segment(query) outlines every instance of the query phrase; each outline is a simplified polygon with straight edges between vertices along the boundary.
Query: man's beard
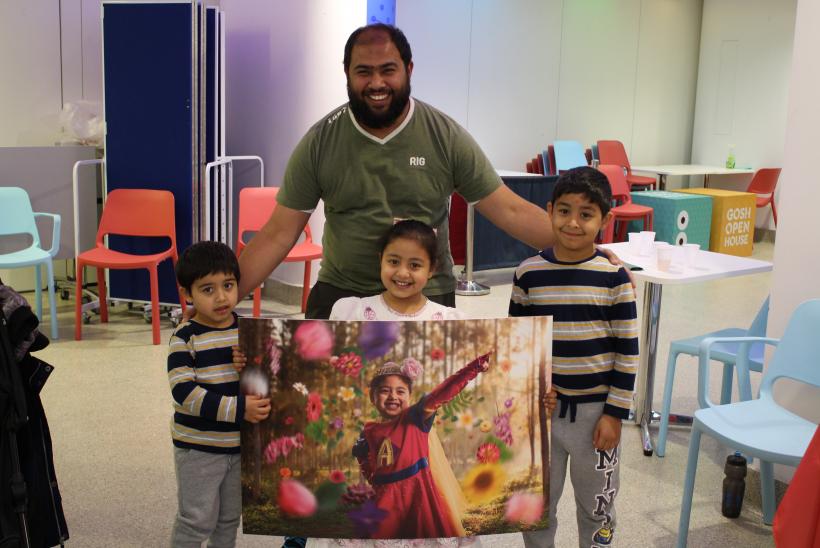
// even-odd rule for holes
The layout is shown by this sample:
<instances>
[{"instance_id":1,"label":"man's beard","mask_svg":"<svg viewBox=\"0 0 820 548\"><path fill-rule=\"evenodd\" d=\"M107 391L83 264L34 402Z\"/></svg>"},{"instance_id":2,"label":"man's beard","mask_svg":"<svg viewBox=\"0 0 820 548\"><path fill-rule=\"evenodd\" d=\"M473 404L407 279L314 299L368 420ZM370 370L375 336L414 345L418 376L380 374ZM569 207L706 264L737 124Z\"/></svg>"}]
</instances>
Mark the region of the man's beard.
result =
<instances>
[{"instance_id":1,"label":"man's beard","mask_svg":"<svg viewBox=\"0 0 820 548\"><path fill-rule=\"evenodd\" d=\"M409 80L407 84L398 90L392 90L392 95L390 103L386 111L379 113L373 112L363 97L354 93L348 84L347 89L349 100L349 105L357 121L363 126L374 129L382 129L391 126L403 112L409 101L411 90Z\"/></svg>"}]
</instances>

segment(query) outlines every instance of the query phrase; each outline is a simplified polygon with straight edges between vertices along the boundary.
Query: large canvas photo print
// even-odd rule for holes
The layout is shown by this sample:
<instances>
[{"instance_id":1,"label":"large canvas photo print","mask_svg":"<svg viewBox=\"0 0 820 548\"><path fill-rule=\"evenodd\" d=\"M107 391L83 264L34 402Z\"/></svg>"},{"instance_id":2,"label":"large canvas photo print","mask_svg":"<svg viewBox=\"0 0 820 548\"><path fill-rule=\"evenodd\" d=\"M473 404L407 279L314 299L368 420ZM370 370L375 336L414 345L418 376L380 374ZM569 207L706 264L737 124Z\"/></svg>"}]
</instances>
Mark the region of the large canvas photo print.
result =
<instances>
[{"instance_id":1,"label":"large canvas photo print","mask_svg":"<svg viewBox=\"0 0 820 548\"><path fill-rule=\"evenodd\" d=\"M334 538L413 539L507 533L545 528L548 524L549 460L549 419L543 404L551 377L551 317L529 317L502 319L412 322L291 320L240 318L240 347L247 361L241 376L241 392L271 398L271 415L259 424L242 424L243 531L252 534Z\"/></svg>"}]
</instances>

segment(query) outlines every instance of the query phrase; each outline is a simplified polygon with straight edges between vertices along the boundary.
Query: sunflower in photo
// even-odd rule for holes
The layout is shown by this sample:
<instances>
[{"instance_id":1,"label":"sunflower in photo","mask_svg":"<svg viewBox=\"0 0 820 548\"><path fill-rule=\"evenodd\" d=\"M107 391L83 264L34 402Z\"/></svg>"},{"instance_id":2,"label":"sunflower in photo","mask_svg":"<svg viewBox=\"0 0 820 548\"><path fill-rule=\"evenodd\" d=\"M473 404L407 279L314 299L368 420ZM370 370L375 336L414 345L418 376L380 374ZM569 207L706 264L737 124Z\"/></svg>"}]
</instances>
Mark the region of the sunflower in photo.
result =
<instances>
[{"instance_id":1,"label":"sunflower in photo","mask_svg":"<svg viewBox=\"0 0 820 548\"><path fill-rule=\"evenodd\" d=\"M464 495L473 504L480 505L489 502L501 493L506 479L506 474L499 464L489 463L474 466L466 475L462 483Z\"/></svg>"}]
</instances>

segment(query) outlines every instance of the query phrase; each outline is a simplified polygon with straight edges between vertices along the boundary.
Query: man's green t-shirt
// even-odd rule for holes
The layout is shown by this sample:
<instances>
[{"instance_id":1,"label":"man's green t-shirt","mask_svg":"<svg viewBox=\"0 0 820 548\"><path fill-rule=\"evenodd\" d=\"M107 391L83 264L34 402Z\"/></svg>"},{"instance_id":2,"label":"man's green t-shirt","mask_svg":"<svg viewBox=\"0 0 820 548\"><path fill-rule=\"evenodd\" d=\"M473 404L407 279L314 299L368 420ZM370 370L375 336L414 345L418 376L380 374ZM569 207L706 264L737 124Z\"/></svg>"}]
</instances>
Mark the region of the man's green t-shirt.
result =
<instances>
[{"instance_id":1,"label":"man's green t-shirt","mask_svg":"<svg viewBox=\"0 0 820 548\"><path fill-rule=\"evenodd\" d=\"M324 254L318 279L337 287L367 294L374 294L384 290L380 280L379 240L397 219L415 219L436 228L439 243L437 272L425 287L425 294L434 295L452 292L455 286L448 234L448 199L456 191L469 202L478 202L503 184L489 161L470 135L453 120L433 107L411 98L409 112L402 125L384 139L375 138L359 126L346 105L334 111L314 125L298 144L288 163L283 183L277 198L278 202L294 210L313 211L321 198L324 202L326 220L323 239Z\"/></svg>"}]
</instances>

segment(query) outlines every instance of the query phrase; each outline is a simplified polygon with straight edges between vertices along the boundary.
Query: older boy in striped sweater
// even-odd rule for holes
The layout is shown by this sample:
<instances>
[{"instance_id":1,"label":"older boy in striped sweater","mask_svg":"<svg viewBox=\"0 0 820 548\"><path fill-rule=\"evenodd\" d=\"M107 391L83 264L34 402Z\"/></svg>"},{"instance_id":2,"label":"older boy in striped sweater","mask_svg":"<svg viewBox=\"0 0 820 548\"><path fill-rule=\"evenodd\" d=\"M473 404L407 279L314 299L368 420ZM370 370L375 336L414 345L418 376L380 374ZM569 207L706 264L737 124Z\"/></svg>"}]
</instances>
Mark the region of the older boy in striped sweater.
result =
<instances>
[{"instance_id":1,"label":"older boy in striped sweater","mask_svg":"<svg viewBox=\"0 0 820 548\"><path fill-rule=\"evenodd\" d=\"M240 395L239 376L232 363L232 346L238 344L238 321L233 311L238 297L239 266L233 251L222 243L200 242L188 248L182 255L176 267L177 280L187 301L195 306L196 312L191 320L180 325L171 337L167 366L174 406L172 428L178 489L178 510L171 541L172 547L200 547L205 539L212 548L234 547L241 514L240 442L240 424L243 419L254 423L266 419L270 411L270 400L256 395Z\"/></svg>"},{"instance_id":2,"label":"older boy in striped sweater","mask_svg":"<svg viewBox=\"0 0 820 548\"><path fill-rule=\"evenodd\" d=\"M631 404L638 361L638 330L634 292L628 275L623 268L613 264L595 248L595 237L611 219L611 190L605 175L593 168L581 167L563 173L556 185L551 202L547 206L555 236L554 247L524 261L516 270L509 309L510 316L553 316L553 354L552 381L560 402L559 415L553 416L550 473L550 529L524 534L525 546L553 546L557 527L556 508L563 488L568 460L575 497L580 546L584 548L612 545L616 525L614 503L619 486L619 445L622 419L627 418Z\"/></svg>"}]
</instances>

